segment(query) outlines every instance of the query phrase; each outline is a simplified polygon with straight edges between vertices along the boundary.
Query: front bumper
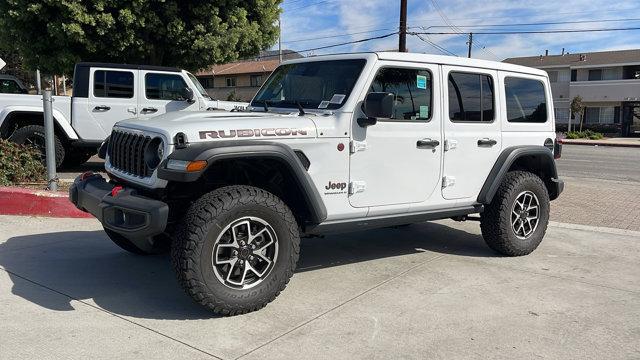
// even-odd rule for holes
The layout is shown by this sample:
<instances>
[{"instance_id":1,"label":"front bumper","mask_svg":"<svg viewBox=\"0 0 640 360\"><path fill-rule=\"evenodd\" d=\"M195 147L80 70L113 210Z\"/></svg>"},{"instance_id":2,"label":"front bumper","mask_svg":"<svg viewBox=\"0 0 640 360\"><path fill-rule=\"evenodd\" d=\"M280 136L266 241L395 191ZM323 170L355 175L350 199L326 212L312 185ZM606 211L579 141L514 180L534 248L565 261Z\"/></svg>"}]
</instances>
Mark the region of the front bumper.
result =
<instances>
[{"instance_id":1,"label":"front bumper","mask_svg":"<svg viewBox=\"0 0 640 360\"><path fill-rule=\"evenodd\" d=\"M79 209L89 213L96 217L105 228L120 234L131 241L142 249L146 249L153 245L152 237L163 233L167 224L169 212L169 206L164 202L138 195L134 189L123 187L106 182L102 176L84 174L76 178L69 191L69 200Z\"/></svg>"}]
</instances>

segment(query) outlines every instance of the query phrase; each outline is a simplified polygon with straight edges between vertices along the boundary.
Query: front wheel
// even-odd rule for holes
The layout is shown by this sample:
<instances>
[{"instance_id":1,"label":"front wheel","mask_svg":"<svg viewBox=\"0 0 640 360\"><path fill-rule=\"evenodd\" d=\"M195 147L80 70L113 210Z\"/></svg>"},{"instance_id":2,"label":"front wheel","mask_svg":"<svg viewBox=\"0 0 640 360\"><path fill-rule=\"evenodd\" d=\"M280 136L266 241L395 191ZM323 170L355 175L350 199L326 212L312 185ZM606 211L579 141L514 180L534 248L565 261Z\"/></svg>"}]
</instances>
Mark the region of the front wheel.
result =
<instances>
[{"instance_id":1,"label":"front wheel","mask_svg":"<svg viewBox=\"0 0 640 360\"><path fill-rule=\"evenodd\" d=\"M299 254L300 241L297 224L292 213L285 203L274 195L261 189L248 186L228 186L205 194L192 205L183 219L171 248L172 262L181 285L194 300L216 313L223 315L237 315L260 309L273 300L285 288L295 269Z\"/></svg>"},{"instance_id":2,"label":"front wheel","mask_svg":"<svg viewBox=\"0 0 640 360\"><path fill-rule=\"evenodd\" d=\"M485 207L485 211L481 215L481 227L483 238L490 248L504 255L511 256L520 256L529 254L537 248L545 234L549 219L550 202L547 188L539 177L532 173L523 171L512 171L507 174L490 204Z\"/></svg>"}]
</instances>

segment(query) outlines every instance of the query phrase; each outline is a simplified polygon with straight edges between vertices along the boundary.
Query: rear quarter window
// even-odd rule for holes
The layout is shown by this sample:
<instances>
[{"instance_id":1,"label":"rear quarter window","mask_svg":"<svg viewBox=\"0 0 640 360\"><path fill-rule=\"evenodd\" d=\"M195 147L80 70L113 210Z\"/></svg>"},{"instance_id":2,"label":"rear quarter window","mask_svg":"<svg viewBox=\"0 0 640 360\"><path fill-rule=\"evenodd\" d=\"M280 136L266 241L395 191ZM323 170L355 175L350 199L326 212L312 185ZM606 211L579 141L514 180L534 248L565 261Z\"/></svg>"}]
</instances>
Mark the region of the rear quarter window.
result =
<instances>
[{"instance_id":1,"label":"rear quarter window","mask_svg":"<svg viewBox=\"0 0 640 360\"><path fill-rule=\"evenodd\" d=\"M505 78L505 89L507 118L508 122L517 123L545 123L548 118L546 97L545 88L543 82L538 80L510 76Z\"/></svg>"}]
</instances>

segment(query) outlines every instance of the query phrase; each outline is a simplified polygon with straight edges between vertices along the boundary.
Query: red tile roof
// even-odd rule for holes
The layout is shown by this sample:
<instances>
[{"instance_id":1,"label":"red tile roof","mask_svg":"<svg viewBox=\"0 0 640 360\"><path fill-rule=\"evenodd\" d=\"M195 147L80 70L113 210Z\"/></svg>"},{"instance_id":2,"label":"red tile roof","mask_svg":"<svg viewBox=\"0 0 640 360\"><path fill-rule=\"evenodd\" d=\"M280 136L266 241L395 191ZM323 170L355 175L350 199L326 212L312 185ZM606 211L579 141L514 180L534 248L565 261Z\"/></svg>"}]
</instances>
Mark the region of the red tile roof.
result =
<instances>
[{"instance_id":1,"label":"red tile roof","mask_svg":"<svg viewBox=\"0 0 640 360\"><path fill-rule=\"evenodd\" d=\"M221 75L232 75L258 73L271 73L279 64L278 58L273 60L262 60L258 61L254 60L235 62L219 65L215 65L207 69L198 71L195 75L199 76L214 75L214 76Z\"/></svg>"}]
</instances>

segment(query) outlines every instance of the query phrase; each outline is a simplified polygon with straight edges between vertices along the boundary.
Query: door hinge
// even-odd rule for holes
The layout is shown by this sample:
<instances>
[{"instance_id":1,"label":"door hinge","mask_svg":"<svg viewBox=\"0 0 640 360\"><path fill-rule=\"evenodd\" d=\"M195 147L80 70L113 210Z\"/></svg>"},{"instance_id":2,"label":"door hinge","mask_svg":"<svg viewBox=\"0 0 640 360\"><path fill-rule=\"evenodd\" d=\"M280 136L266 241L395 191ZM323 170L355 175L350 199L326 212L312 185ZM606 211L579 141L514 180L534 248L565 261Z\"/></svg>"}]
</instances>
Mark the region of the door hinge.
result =
<instances>
[{"instance_id":1,"label":"door hinge","mask_svg":"<svg viewBox=\"0 0 640 360\"><path fill-rule=\"evenodd\" d=\"M447 139L446 141L445 139L444 150L444 151L448 151L457 148L458 143L457 140L455 140Z\"/></svg>"},{"instance_id":2,"label":"door hinge","mask_svg":"<svg viewBox=\"0 0 640 360\"><path fill-rule=\"evenodd\" d=\"M137 113L137 109L134 107L131 107L127 108L127 111L130 113L135 114Z\"/></svg>"},{"instance_id":3,"label":"door hinge","mask_svg":"<svg viewBox=\"0 0 640 360\"><path fill-rule=\"evenodd\" d=\"M367 145L366 141L360 141L352 140L350 143L350 153L352 154L357 152L366 150L368 146Z\"/></svg>"},{"instance_id":4,"label":"door hinge","mask_svg":"<svg viewBox=\"0 0 640 360\"><path fill-rule=\"evenodd\" d=\"M364 192L366 188L366 182L362 181L353 181L349 183L349 195L355 194L357 193Z\"/></svg>"},{"instance_id":5,"label":"door hinge","mask_svg":"<svg viewBox=\"0 0 640 360\"><path fill-rule=\"evenodd\" d=\"M442 179L442 188L450 187L451 186L455 185L455 177L448 176L444 176Z\"/></svg>"}]
</instances>

